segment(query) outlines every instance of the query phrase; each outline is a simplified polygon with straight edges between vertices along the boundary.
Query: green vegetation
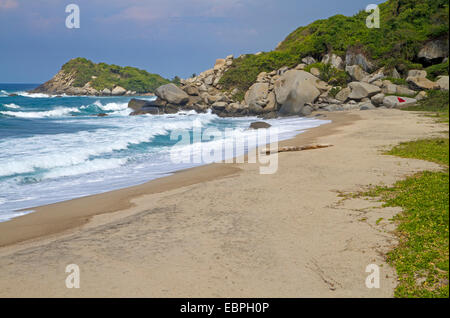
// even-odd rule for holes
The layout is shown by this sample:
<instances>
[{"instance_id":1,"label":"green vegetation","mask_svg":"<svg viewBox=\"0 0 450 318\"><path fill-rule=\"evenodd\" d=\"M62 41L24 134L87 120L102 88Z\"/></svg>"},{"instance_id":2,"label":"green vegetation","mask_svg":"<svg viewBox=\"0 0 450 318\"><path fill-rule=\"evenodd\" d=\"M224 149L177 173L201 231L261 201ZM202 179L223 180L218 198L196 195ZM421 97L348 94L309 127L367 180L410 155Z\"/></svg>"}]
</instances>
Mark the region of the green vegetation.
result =
<instances>
[{"instance_id":1,"label":"green vegetation","mask_svg":"<svg viewBox=\"0 0 450 318\"><path fill-rule=\"evenodd\" d=\"M263 53L259 55L246 55L233 61L233 65L231 67L222 77L219 83L226 89L238 88L240 91L245 92L255 81L260 72L270 72L285 66L292 67L299 63L299 57L297 57L285 52L272 52L268 53Z\"/></svg>"},{"instance_id":2,"label":"green vegetation","mask_svg":"<svg viewBox=\"0 0 450 318\"><path fill-rule=\"evenodd\" d=\"M388 80L392 82L393 84L400 85L408 85L407 81L405 79L401 78L396 78L388 77L383 80Z\"/></svg>"},{"instance_id":3,"label":"green vegetation","mask_svg":"<svg viewBox=\"0 0 450 318\"><path fill-rule=\"evenodd\" d=\"M76 87L82 87L89 82L91 82L91 86L98 90L102 90L105 88L111 89L118 85L128 90L140 93L153 92L159 86L169 83L170 81L156 74L151 74L146 71L131 67L122 67L115 65L110 65L103 63L96 64L91 61L84 58L74 58L62 66L63 71L69 74L71 73L75 75L75 80L73 85Z\"/></svg>"},{"instance_id":4,"label":"green vegetation","mask_svg":"<svg viewBox=\"0 0 450 318\"><path fill-rule=\"evenodd\" d=\"M324 81L332 85L339 85L345 87L347 83L350 79L350 76L344 71L336 68L329 64L319 63L315 63L307 66L305 70L309 72L313 68L317 68L320 72L319 78Z\"/></svg>"},{"instance_id":5,"label":"green vegetation","mask_svg":"<svg viewBox=\"0 0 450 318\"><path fill-rule=\"evenodd\" d=\"M388 254L388 262L396 268L399 279L399 284L395 292L395 297L449 297L449 173L449 139L437 138L403 143L391 150L386 154L409 158L414 158L436 162L443 165L444 171L436 172L427 171L415 175L397 183L392 187L378 187L363 195L379 197L385 202L384 206L395 207L401 207L403 211L393 219L398 223L397 233L399 238L399 245Z\"/></svg>"},{"instance_id":6,"label":"green vegetation","mask_svg":"<svg viewBox=\"0 0 450 318\"><path fill-rule=\"evenodd\" d=\"M449 62L447 61L444 63L438 64L430 66L425 69L427 72L427 76L429 79L434 81L439 75L448 75L449 66Z\"/></svg>"},{"instance_id":7,"label":"green vegetation","mask_svg":"<svg viewBox=\"0 0 450 318\"><path fill-rule=\"evenodd\" d=\"M449 91L435 91L427 91L428 96L426 99L419 101L418 105L408 107L408 108L403 109L409 111L419 111L434 112L434 116L438 118L442 122L449 122Z\"/></svg>"},{"instance_id":8,"label":"green vegetation","mask_svg":"<svg viewBox=\"0 0 450 318\"><path fill-rule=\"evenodd\" d=\"M329 94L331 96L334 98L336 97L338 93L342 90L342 87L338 86L336 87L334 87L330 89Z\"/></svg>"},{"instance_id":9,"label":"green vegetation","mask_svg":"<svg viewBox=\"0 0 450 318\"><path fill-rule=\"evenodd\" d=\"M323 55L328 52L333 52L343 57L349 49L358 52L362 52L376 63L378 67L384 66L388 69L395 66L404 76L409 69L424 68L416 60L417 53L423 44L428 40L448 36L449 30L448 20L449 16L449 6L447 0L389 0L379 6L380 10L380 29L370 29L366 27L366 20L369 14L363 11L351 17L338 15L322 20L316 21L307 26L301 27L290 34L279 46L276 50L258 55L246 55L236 60L233 65L224 75L221 80L221 84L225 89L238 88L244 92L254 83L259 73L264 71L269 72L284 66L292 67L299 63L303 57L310 56L320 60ZM448 73L448 67L436 67L431 69L433 76Z\"/></svg>"},{"instance_id":10,"label":"green vegetation","mask_svg":"<svg viewBox=\"0 0 450 318\"><path fill-rule=\"evenodd\" d=\"M430 161L444 165L448 166L449 158L449 140L447 139L437 138L439 139L428 139L418 140L413 142L403 143L394 148L386 154L407 158L413 158Z\"/></svg>"},{"instance_id":11,"label":"green vegetation","mask_svg":"<svg viewBox=\"0 0 450 318\"><path fill-rule=\"evenodd\" d=\"M332 51L339 55L344 55L349 47L365 52L375 60L386 60L394 58L412 61L416 56L423 42L431 38L448 35L448 0L390 0L380 5L380 29L370 29L366 27L366 20L368 13L362 11L352 17L346 17L342 15L337 15L325 20L319 20L305 27L301 27L289 35L280 46L279 50L290 52L297 55L318 57L325 52Z\"/></svg>"}]
</instances>

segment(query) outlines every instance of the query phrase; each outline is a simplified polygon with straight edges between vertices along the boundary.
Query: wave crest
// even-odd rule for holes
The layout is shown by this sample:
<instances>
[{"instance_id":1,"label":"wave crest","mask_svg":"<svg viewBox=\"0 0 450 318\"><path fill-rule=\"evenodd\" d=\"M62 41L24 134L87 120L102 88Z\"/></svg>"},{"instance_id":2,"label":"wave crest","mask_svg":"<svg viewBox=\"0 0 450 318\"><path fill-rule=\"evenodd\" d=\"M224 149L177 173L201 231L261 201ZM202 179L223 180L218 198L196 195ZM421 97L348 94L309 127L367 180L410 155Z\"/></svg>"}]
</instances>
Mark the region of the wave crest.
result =
<instances>
[{"instance_id":1,"label":"wave crest","mask_svg":"<svg viewBox=\"0 0 450 318\"><path fill-rule=\"evenodd\" d=\"M56 117L62 117L70 114L71 113L77 113L81 111L77 108L66 108L60 107L62 108L57 108L52 110L46 111L31 112L11 111L0 111L1 114L13 117L24 118L35 118Z\"/></svg>"}]
</instances>

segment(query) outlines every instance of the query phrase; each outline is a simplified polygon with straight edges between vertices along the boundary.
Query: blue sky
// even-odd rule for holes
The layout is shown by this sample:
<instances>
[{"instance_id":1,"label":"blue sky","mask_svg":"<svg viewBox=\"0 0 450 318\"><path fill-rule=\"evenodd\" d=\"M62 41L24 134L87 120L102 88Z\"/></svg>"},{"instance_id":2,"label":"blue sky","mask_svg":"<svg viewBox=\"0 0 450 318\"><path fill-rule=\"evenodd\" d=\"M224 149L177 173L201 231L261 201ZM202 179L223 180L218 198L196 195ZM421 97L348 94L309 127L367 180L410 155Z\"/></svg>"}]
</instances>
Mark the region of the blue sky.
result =
<instances>
[{"instance_id":1,"label":"blue sky","mask_svg":"<svg viewBox=\"0 0 450 318\"><path fill-rule=\"evenodd\" d=\"M77 56L85 57L94 61L134 66L172 79L175 75L186 77L212 67L216 58L271 50L291 32L302 25L337 14L352 15L365 8L368 4L384 2L373 0L170 0L0 0L0 83L39 83L50 79L66 61ZM65 8L70 2L80 6L81 29L66 29L65 24L67 14Z\"/></svg>"}]
</instances>

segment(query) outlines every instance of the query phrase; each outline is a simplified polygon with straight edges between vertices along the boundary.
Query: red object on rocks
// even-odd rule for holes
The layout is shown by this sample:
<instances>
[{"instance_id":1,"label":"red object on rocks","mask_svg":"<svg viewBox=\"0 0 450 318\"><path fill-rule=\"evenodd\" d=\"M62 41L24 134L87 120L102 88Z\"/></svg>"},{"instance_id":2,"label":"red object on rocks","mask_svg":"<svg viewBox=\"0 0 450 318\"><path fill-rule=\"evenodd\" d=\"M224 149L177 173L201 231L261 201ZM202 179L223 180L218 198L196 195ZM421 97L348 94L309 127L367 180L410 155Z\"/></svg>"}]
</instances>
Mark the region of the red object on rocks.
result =
<instances>
[{"instance_id":1,"label":"red object on rocks","mask_svg":"<svg viewBox=\"0 0 450 318\"><path fill-rule=\"evenodd\" d=\"M401 103L403 103L407 101L403 99L399 97L398 96L398 101Z\"/></svg>"}]
</instances>

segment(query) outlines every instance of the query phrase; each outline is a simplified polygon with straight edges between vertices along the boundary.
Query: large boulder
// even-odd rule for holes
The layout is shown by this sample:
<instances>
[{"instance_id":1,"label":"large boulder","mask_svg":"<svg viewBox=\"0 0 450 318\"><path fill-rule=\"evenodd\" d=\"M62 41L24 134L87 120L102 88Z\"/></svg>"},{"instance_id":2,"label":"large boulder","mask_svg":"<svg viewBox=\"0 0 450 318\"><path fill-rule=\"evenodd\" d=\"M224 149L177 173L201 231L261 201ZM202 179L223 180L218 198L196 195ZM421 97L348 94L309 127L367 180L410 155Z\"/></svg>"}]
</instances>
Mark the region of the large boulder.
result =
<instances>
[{"instance_id":1,"label":"large boulder","mask_svg":"<svg viewBox=\"0 0 450 318\"><path fill-rule=\"evenodd\" d=\"M383 101L385 97L385 94L381 93L379 93L375 95L371 98L372 105L373 103L375 106L379 106L383 104Z\"/></svg>"},{"instance_id":2,"label":"large boulder","mask_svg":"<svg viewBox=\"0 0 450 318\"><path fill-rule=\"evenodd\" d=\"M361 81L372 84L373 83L377 81L379 81L385 78L386 76L385 74L386 72L384 67L371 74L364 77Z\"/></svg>"},{"instance_id":3,"label":"large boulder","mask_svg":"<svg viewBox=\"0 0 450 318\"><path fill-rule=\"evenodd\" d=\"M155 94L160 98L166 101L171 104L179 105L183 105L187 103L189 101L189 97L187 93L186 93L175 85L171 83L158 87L156 90Z\"/></svg>"},{"instance_id":4,"label":"large boulder","mask_svg":"<svg viewBox=\"0 0 450 318\"><path fill-rule=\"evenodd\" d=\"M117 86L112 90L111 95L115 96L119 96L123 95L128 91L124 88L119 86Z\"/></svg>"},{"instance_id":5,"label":"large boulder","mask_svg":"<svg viewBox=\"0 0 450 318\"><path fill-rule=\"evenodd\" d=\"M392 82L388 80L384 80L383 82L382 80L382 86L381 86L383 94L396 94L397 90L397 85L393 84Z\"/></svg>"},{"instance_id":6,"label":"large boulder","mask_svg":"<svg viewBox=\"0 0 450 318\"><path fill-rule=\"evenodd\" d=\"M218 70L225 66L226 64L226 60L224 59L217 59L215 63L214 70Z\"/></svg>"},{"instance_id":7,"label":"large boulder","mask_svg":"<svg viewBox=\"0 0 450 318\"><path fill-rule=\"evenodd\" d=\"M130 115L134 116L138 115L149 114L161 114L165 112L164 106L165 107L167 103L166 102L159 99L153 101L134 99L134 98L130 100L128 104L128 108L132 109L133 111Z\"/></svg>"},{"instance_id":8,"label":"large boulder","mask_svg":"<svg viewBox=\"0 0 450 318\"><path fill-rule=\"evenodd\" d=\"M323 57L321 62L324 64L329 64L338 69L344 70L344 62L341 57L333 53L328 53L330 54L327 54Z\"/></svg>"},{"instance_id":9,"label":"large boulder","mask_svg":"<svg viewBox=\"0 0 450 318\"><path fill-rule=\"evenodd\" d=\"M132 109L135 111L141 110L143 108L149 106L153 106L153 101L134 99L134 98L130 100L128 104L128 108Z\"/></svg>"},{"instance_id":10,"label":"large boulder","mask_svg":"<svg viewBox=\"0 0 450 318\"><path fill-rule=\"evenodd\" d=\"M213 109L217 111L224 111L228 105L228 103L224 102L215 102L212 106Z\"/></svg>"},{"instance_id":11,"label":"large boulder","mask_svg":"<svg viewBox=\"0 0 450 318\"><path fill-rule=\"evenodd\" d=\"M368 76L370 75L362 69L359 65L347 65L345 69L346 71L354 81L361 81Z\"/></svg>"},{"instance_id":12,"label":"large boulder","mask_svg":"<svg viewBox=\"0 0 450 318\"><path fill-rule=\"evenodd\" d=\"M427 76L427 71L423 70L412 69L414 70L408 70L408 76L406 77L411 77L426 78Z\"/></svg>"},{"instance_id":13,"label":"large boulder","mask_svg":"<svg viewBox=\"0 0 450 318\"><path fill-rule=\"evenodd\" d=\"M449 76L439 76L437 79L436 83L438 84L441 90L449 90Z\"/></svg>"},{"instance_id":14,"label":"large boulder","mask_svg":"<svg viewBox=\"0 0 450 318\"><path fill-rule=\"evenodd\" d=\"M293 115L302 115L302 110L306 103L314 103L320 95L320 91L316 86L320 80L311 74L307 72L299 70L290 70L286 72L275 82L274 87L277 103L281 105L279 113L286 116Z\"/></svg>"},{"instance_id":15,"label":"large boulder","mask_svg":"<svg viewBox=\"0 0 450 318\"><path fill-rule=\"evenodd\" d=\"M449 53L449 46L448 37L443 39L438 39L430 41L424 45L418 54L418 58L423 60L428 63L440 62L446 57L448 57Z\"/></svg>"},{"instance_id":16,"label":"large boulder","mask_svg":"<svg viewBox=\"0 0 450 318\"><path fill-rule=\"evenodd\" d=\"M373 62L369 60L369 58L365 56L362 52L358 52L352 49L351 49L347 51L345 59L345 64L348 66L358 65L366 72L371 72L374 68L375 66Z\"/></svg>"},{"instance_id":17,"label":"large boulder","mask_svg":"<svg viewBox=\"0 0 450 318\"><path fill-rule=\"evenodd\" d=\"M350 82L349 85L351 92L349 96L350 99L359 100L366 98L369 98L381 92L381 89L377 86L370 84L362 82Z\"/></svg>"},{"instance_id":18,"label":"large boulder","mask_svg":"<svg viewBox=\"0 0 450 318\"><path fill-rule=\"evenodd\" d=\"M307 65L315 64L316 62L316 61L313 57L309 56L304 58L303 57L302 62Z\"/></svg>"},{"instance_id":19,"label":"large boulder","mask_svg":"<svg viewBox=\"0 0 450 318\"><path fill-rule=\"evenodd\" d=\"M366 101L368 102L365 102L360 105L359 104L359 109L363 111L366 110L371 110L376 109L376 106L370 101Z\"/></svg>"},{"instance_id":20,"label":"large boulder","mask_svg":"<svg viewBox=\"0 0 450 318\"><path fill-rule=\"evenodd\" d=\"M263 107L263 106L267 105L267 99L269 91L269 84L267 83L254 83L250 88L245 95L245 100L246 104L252 107L256 105Z\"/></svg>"},{"instance_id":21,"label":"large boulder","mask_svg":"<svg viewBox=\"0 0 450 318\"><path fill-rule=\"evenodd\" d=\"M277 111L278 109L278 105L276 99L275 93L273 91L269 93L267 98L268 102L266 106L264 107L264 111L267 112Z\"/></svg>"},{"instance_id":22,"label":"large boulder","mask_svg":"<svg viewBox=\"0 0 450 318\"><path fill-rule=\"evenodd\" d=\"M417 100L413 98L394 96L385 96L383 100L383 105L389 108L401 108L416 104Z\"/></svg>"},{"instance_id":23,"label":"large boulder","mask_svg":"<svg viewBox=\"0 0 450 318\"><path fill-rule=\"evenodd\" d=\"M396 94L403 96L409 96L411 97L416 95L417 93L417 92L407 87L402 85L398 85L396 88Z\"/></svg>"},{"instance_id":24,"label":"large boulder","mask_svg":"<svg viewBox=\"0 0 450 318\"><path fill-rule=\"evenodd\" d=\"M199 91L198 87L192 85L188 85L183 88L183 89L187 94L193 96L197 96L199 95Z\"/></svg>"},{"instance_id":25,"label":"large boulder","mask_svg":"<svg viewBox=\"0 0 450 318\"><path fill-rule=\"evenodd\" d=\"M407 81L410 87L411 88L415 90L424 90L439 89L439 84L436 83L424 77L409 77L408 76Z\"/></svg>"},{"instance_id":26,"label":"large boulder","mask_svg":"<svg viewBox=\"0 0 450 318\"><path fill-rule=\"evenodd\" d=\"M346 102L351 92L351 89L348 87L342 89L336 94L335 98L341 102Z\"/></svg>"}]
</instances>

